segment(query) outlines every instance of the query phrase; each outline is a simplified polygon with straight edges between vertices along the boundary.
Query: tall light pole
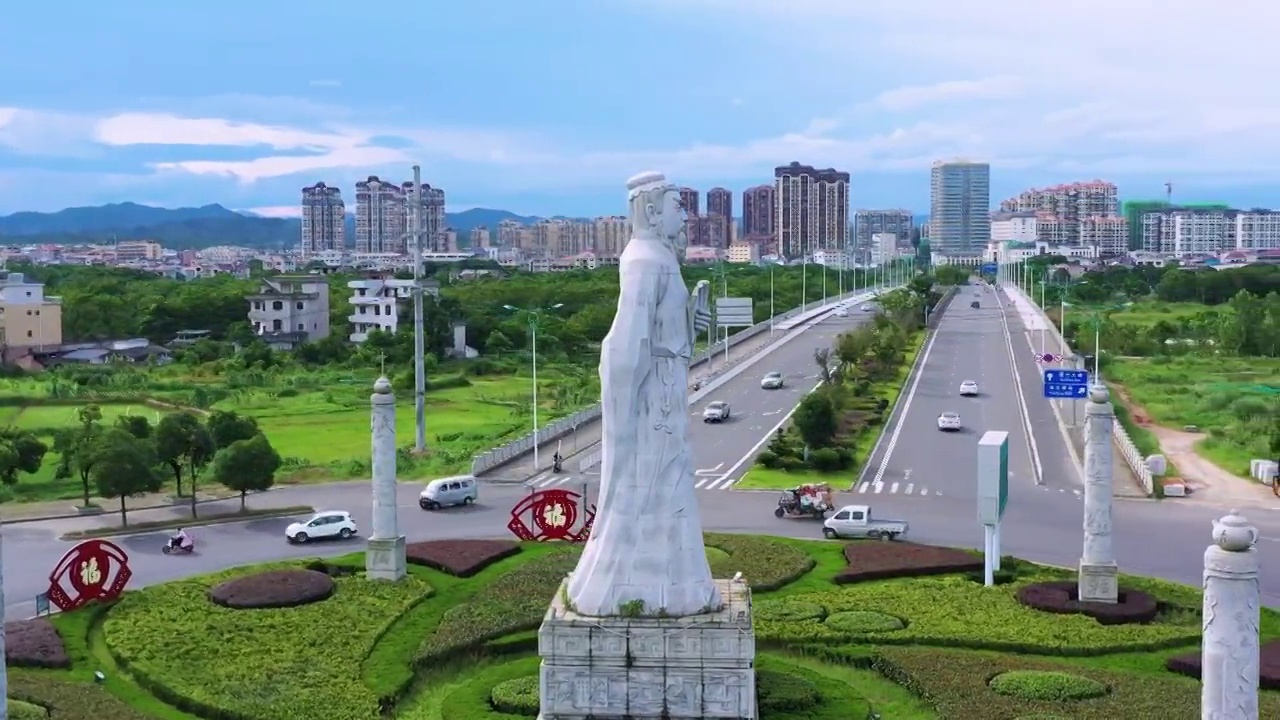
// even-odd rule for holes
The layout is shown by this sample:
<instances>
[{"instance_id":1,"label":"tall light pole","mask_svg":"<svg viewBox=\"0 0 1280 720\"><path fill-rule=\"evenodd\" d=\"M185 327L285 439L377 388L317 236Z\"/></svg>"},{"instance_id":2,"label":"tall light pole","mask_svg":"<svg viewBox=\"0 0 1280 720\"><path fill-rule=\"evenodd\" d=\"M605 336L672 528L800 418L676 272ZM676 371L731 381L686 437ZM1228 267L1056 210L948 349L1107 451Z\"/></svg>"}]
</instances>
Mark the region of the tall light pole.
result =
<instances>
[{"instance_id":1,"label":"tall light pole","mask_svg":"<svg viewBox=\"0 0 1280 720\"><path fill-rule=\"evenodd\" d=\"M423 233L421 225L422 195L420 166L413 165L413 187L411 205L411 224L413 256L413 279L414 361L415 385L415 452L424 453L426 449L425 396L426 383L425 374L425 344L423 323L424 307L422 279L421 275L423 258L422 245Z\"/></svg>"},{"instance_id":2,"label":"tall light pole","mask_svg":"<svg viewBox=\"0 0 1280 720\"><path fill-rule=\"evenodd\" d=\"M770 262L769 268L770 292L769 307L770 325L769 323L770 336L772 339L774 332L775 300L774 275L774 271L776 263Z\"/></svg>"},{"instance_id":3,"label":"tall light pole","mask_svg":"<svg viewBox=\"0 0 1280 720\"><path fill-rule=\"evenodd\" d=\"M531 336L532 380L532 410L534 466L536 471L540 466L539 447L537 360L537 331L541 313L545 311L551 311L563 307L563 303L558 303L545 308L528 309L507 305L502 306L507 310L525 315L528 320Z\"/></svg>"}]
</instances>

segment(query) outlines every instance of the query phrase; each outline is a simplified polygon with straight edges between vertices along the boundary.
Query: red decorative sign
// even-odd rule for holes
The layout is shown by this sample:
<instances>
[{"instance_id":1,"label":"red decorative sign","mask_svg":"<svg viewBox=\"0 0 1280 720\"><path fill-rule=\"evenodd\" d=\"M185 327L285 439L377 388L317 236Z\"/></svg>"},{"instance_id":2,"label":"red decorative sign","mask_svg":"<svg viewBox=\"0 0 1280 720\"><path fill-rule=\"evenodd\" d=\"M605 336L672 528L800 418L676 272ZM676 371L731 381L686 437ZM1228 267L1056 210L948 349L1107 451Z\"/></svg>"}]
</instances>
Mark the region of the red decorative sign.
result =
<instances>
[{"instance_id":1,"label":"red decorative sign","mask_svg":"<svg viewBox=\"0 0 1280 720\"><path fill-rule=\"evenodd\" d=\"M48 599L62 611L75 610L90 602L114 600L121 594L132 575L128 565L128 556L120 547L108 541L96 539L80 543L65 554L49 577Z\"/></svg>"},{"instance_id":2,"label":"red decorative sign","mask_svg":"<svg viewBox=\"0 0 1280 720\"><path fill-rule=\"evenodd\" d=\"M507 527L520 540L584 542L588 539L595 514L595 505L583 512L581 494L566 490L554 489L532 493L517 503L511 512L511 519Z\"/></svg>"}]
</instances>

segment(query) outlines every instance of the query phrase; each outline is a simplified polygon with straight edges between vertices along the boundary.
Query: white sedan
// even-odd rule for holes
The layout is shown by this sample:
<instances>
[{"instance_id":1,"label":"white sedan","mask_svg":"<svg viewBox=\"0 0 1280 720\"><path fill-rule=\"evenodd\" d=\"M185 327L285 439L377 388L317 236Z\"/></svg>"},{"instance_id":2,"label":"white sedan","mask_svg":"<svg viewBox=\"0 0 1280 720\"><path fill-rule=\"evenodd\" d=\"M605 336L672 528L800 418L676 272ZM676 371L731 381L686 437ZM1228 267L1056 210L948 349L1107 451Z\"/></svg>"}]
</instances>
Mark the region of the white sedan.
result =
<instances>
[{"instance_id":1,"label":"white sedan","mask_svg":"<svg viewBox=\"0 0 1280 720\"><path fill-rule=\"evenodd\" d=\"M783 375L779 372L769 372L761 379L761 389L779 389L783 387L784 383Z\"/></svg>"},{"instance_id":2,"label":"white sedan","mask_svg":"<svg viewBox=\"0 0 1280 720\"><path fill-rule=\"evenodd\" d=\"M943 413L938 417L937 424L938 429L942 431L952 432L961 430L962 426L960 417L957 413L948 411Z\"/></svg>"},{"instance_id":3,"label":"white sedan","mask_svg":"<svg viewBox=\"0 0 1280 720\"><path fill-rule=\"evenodd\" d=\"M299 544L321 539L348 539L358 534L358 528L348 512L342 511L326 511L318 513L306 521L289 524L285 532L286 538L289 542Z\"/></svg>"},{"instance_id":4,"label":"white sedan","mask_svg":"<svg viewBox=\"0 0 1280 720\"><path fill-rule=\"evenodd\" d=\"M728 403L723 401L714 401L707 406L703 413L703 420L705 423L720 422L727 421L730 417L731 411Z\"/></svg>"},{"instance_id":5,"label":"white sedan","mask_svg":"<svg viewBox=\"0 0 1280 720\"><path fill-rule=\"evenodd\" d=\"M978 385L975 381L967 380L962 382L959 389L959 395L965 397L975 397L979 395Z\"/></svg>"}]
</instances>

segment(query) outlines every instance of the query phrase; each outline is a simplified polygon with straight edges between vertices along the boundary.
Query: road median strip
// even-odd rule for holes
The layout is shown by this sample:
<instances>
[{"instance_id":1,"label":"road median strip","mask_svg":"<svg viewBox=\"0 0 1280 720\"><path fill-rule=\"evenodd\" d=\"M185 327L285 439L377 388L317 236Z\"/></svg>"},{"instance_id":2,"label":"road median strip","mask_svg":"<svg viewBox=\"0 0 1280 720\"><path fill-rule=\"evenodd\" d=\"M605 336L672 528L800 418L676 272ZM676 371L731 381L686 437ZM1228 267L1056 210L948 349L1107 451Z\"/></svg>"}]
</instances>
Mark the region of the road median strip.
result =
<instances>
[{"instance_id":1,"label":"road median strip","mask_svg":"<svg viewBox=\"0 0 1280 720\"><path fill-rule=\"evenodd\" d=\"M126 535L155 530L197 527L227 523L250 519L274 518L315 513L314 507L303 505L274 508L251 509L226 513L219 513L197 518L183 518L167 520L139 522L127 525L102 527L65 533L59 539L66 541L73 541L94 538Z\"/></svg>"}]
</instances>

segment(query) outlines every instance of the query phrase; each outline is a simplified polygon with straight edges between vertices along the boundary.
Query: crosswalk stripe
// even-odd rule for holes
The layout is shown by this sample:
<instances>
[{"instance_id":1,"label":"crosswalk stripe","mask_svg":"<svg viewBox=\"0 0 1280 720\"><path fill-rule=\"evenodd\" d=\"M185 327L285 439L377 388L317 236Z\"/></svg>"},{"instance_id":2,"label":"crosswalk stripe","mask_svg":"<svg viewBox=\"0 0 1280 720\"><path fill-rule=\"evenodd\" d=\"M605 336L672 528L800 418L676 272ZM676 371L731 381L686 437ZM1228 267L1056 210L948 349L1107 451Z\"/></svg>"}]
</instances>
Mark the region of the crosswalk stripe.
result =
<instances>
[{"instance_id":1,"label":"crosswalk stripe","mask_svg":"<svg viewBox=\"0 0 1280 720\"><path fill-rule=\"evenodd\" d=\"M869 485L866 483L860 483L857 488L858 493L863 494L867 492Z\"/></svg>"},{"instance_id":2,"label":"crosswalk stripe","mask_svg":"<svg viewBox=\"0 0 1280 720\"><path fill-rule=\"evenodd\" d=\"M899 483L895 482L891 485L890 491L891 495L893 493L897 493L899 487Z\"/></svg>"},{"instance_id":3,"label":"crosswalk stripe","mask_svg":"<svg viewBox=\"0 0 1280 720\"><path fill-rule=\"evenodd\" d=\"M914 483L908 483L905 488L904 492L909 495L913 493Z\"/></svg>"}]
</instances>

